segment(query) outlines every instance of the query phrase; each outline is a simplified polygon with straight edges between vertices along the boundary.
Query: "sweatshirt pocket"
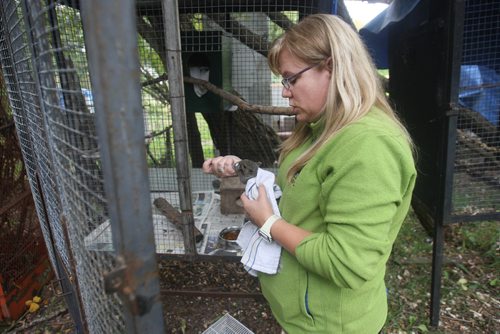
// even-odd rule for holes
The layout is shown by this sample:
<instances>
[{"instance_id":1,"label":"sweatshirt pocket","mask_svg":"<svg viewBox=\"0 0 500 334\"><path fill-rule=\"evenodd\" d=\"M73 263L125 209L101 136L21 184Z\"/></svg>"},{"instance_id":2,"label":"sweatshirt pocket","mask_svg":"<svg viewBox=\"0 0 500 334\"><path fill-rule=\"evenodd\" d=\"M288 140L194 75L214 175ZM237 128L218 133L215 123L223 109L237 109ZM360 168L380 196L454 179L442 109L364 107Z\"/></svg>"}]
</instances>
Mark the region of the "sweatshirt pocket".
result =
<instances>
[{"instance_id":1,"label":"sweatshirt pocket","mask_svg":"<svg viewBox=\"0 0 500 334\"><path fill-rule=\"evenodd\" d=\"M302 312L308 320L309 325L313 326L314 324L314 318L313 313L310 306L311 305L311 301L310 300L311 296L309 290L309 286L310 282L309 277L309 273L306 271L304 271L302 276L301 283L300 291L302 292L302 297L301 295L302 300L300 304L301 306L301 310Z\"/></svg>"},{"instance_id":2,"label":"sweatshirt pocket","mask_svg":"<svg viewBox=\"0 0 500 334\"><path fill-rule=\"evenodd\" d=\"M315 302L311 298L311 293L315 291L309 287L309 280L307 271L303 267L299 265L295 258L287 252L282 252L281 263L281 269L279 273L275 275L259 274L262 292L270 305L274 316L287 332L294 333L309 333L314 331L315 321L311 315L315 315ZM307 309L306 306L306 295L307 297ZM309 307L312 303L313 307Z\"/></svg>"}]
</instances>

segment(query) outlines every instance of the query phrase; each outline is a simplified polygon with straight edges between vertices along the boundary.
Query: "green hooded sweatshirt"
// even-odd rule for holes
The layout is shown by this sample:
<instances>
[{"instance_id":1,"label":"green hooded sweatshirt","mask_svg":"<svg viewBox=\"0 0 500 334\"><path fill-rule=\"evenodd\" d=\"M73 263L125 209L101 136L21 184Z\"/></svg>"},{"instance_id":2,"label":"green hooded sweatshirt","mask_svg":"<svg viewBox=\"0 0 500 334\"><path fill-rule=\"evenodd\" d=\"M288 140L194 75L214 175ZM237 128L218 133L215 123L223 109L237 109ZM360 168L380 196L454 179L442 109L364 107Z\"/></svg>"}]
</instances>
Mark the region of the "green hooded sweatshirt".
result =
<instances>
[{"instance_id":1,"label":"green hooded sweatshirt","mask_svg":"<svg viewBox=\"0 0 500 334\"><path fill-rule=\"evenodd\" d=\"M374 109L358 121L344 128L332 139L328 141L295 177L292 183L286 181L287 171L294 160L309 147L322 129L321 121L311 125L312 137L286 157L279 168L277 181L283 192L279 205L282 217L289 223L313 232L298 245L295 257L283 249L281 257L279 273L275 275L259 274L262 291L269 303L276 319L288 334L302 333L350 333L361 334L378 333L385 323L387 312L387 297L384 279L386 264L394 242L409 208L416 177L416 172L411 150L400 129L380 110Z\"/></svg>"}]
</instances>

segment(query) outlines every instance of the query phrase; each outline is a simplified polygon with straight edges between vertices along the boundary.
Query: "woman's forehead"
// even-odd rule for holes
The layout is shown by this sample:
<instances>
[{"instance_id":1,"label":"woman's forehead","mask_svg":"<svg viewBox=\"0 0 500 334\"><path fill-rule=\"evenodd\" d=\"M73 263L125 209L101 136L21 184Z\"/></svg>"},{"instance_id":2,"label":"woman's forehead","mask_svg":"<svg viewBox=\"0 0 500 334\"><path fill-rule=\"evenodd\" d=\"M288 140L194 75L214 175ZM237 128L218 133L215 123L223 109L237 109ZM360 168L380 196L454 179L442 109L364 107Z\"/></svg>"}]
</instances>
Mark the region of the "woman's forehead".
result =
<instances>
[{"instance_id":1,"label":"woman's forehead","mask_svg":"<svg viewBox=\"0 0 500 334\"><path fill-rule=\"evenodd\" d=\"M283 75L292 74L303 68L303 67L308 65L304 62L299 59L295 56L291 54L288 50L284 49L280 52L279 56L278 71Z\"/></svg>"}]
</instances>

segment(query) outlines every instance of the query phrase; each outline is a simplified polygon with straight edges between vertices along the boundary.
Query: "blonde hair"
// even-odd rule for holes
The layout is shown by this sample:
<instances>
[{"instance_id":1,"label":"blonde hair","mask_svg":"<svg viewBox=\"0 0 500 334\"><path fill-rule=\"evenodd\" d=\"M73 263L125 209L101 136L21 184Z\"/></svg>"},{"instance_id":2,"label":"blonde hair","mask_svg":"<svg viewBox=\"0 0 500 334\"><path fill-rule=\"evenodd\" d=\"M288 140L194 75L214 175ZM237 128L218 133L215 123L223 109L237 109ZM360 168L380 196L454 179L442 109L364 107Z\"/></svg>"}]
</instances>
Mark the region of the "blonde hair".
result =
<instances>
[{"instance_id":1,"label":"blonde hair","mask_svg":"<svg viewBox=\"0 0 500 334\"><path fill-rule=\"evenodd\" d=\"M291 181L294 175L310 160L320 147L346 126L358 120L370 111L374 106L382 110L400 128L413 150L411 137L392 109L386 97L375 67L367 50L358 33L340 18L330 14L314 14L308 16L287 31L273 43L268 54L268 61L271 69L275 74L279 74L280 63L279 58L281 51L286 50L294 57L307 64L312 64L322 62L320 66L330 66L331 76L325 108L323 112L324 129L312 146L299 156L297 160L292 163L287 175L287 180ZM301 145L310 135L310 127L305 123L299 123L289 138L282 143L279 164L290 151Z\"/></svg>"}]
</instances>

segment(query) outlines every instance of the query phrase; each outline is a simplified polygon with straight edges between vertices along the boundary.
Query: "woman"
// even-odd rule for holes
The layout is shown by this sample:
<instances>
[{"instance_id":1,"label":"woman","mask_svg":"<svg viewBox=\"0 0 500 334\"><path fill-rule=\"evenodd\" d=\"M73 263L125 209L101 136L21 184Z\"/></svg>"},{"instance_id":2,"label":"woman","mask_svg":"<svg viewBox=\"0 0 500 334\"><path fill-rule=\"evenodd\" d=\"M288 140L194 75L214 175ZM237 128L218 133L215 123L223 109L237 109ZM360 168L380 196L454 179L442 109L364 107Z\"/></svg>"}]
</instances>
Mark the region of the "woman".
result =
<instances>
[{"instance_id":1,"label":"woman","mask_svg":"<svg viewBox=\"0 0 500 334\"><path fill-rule=\"evenodd\" d=\"M381 87L374 65L358 34L339 18L325 14L309 15L275 41L268 56L271 69L283 77L283 97L287 98L296 115L298 123L292 135L282 144L277 181L283 192L279 205L281 217L274 217L264 187L259 187L259 196L255 201L241 195L245 211L255 225L269 231L272 239L276 241L286 250L281 253L279 273L275 275L259 274L262 292L270 304L274 316L287 333L378 333L384 325L387 314L387 299L384 279L386 263L397 234L408 211L416 177L410 137L392 110ZM233 155L206 160L203 167L205 171L222 177L234 175L233 164L240 159Z\"/></svg>"}]
</instances>

